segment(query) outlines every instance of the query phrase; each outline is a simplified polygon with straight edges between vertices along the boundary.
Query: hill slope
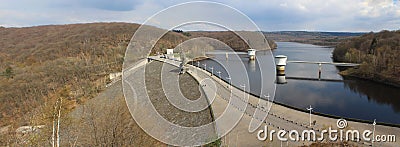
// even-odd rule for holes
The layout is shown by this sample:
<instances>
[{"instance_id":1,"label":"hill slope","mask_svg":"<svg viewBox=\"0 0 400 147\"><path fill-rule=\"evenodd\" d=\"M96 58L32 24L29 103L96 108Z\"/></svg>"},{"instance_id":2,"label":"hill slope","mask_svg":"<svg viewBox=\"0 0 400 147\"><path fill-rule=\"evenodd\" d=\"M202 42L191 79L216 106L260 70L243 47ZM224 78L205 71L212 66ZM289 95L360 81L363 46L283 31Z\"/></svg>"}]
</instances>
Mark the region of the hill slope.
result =
<instances>
[{"instance_id":1,"label":"hill slope","mask_svg":"<svg viewBox=\"0 0 400 147\"><path fill-rule=\"evenodd\" d=\"M342 73L346 75L354 76L381 82L398 86L400 86L400 31L382 31L378 33L372 33L366 34L360 37L354 38L343 42L337 45L333 53L334 60L342 62L348 62L361 63L362 65L357 69L350 69Z\"/></svg>"},{"instance_id":2,"label":"hill slope","mask_svg":"<svg viewBox=\"0 0 400 147\"><path fill-rule=\"evenodd\" d=\"M288 42L296 42L310 44L326 46L334 46L341 42L342 41L351 38L363 35L364 33L360 33L340 32L318 32L298 31L279 31L277 32L263 32L266 37L273 40L277 41Z\"/></svg>"},{"instance_id":3,"label":"hill slope","mask_svg":"<svg viewBox=\"0 0 400 147\"><path fill-rule=\"evenodd\" d=\"M0 28L0 73L2 73L0 77L0 126L14 122L14 121L27 123L30 119L15 121L22 118L26 114L33 111L39 106L45 105L59 93L63 93L70 103L69 110L98 94L108 82L108 74L121 71L123 61L126 48L134 32L139 26L138 24L118 23L93 23L91 24L55 25L21 28ZM162 44L166 47L173 47L178 43L170 40L180 40L186 36L176 33L170 32L160 39L158 44Z\"/></svg>"},{"instance_id":4,"label":"hill slope","mask_svg":"<svg viewBox=\"0 0 400 147\"><path fill-rule=\"evenodd\" d=\"M227 31L195 31L191 32L187 32L190 33L190 37L208 37L213 38L219 40L223 42L234 50L237 51L247 51L248 47L249 48L245 41L244 41L238 36L233 32ZM272 40L267 39L268 43L271 49L273 49L277 48L277 47L276 43Z\"/></svg>"}]
</instances>

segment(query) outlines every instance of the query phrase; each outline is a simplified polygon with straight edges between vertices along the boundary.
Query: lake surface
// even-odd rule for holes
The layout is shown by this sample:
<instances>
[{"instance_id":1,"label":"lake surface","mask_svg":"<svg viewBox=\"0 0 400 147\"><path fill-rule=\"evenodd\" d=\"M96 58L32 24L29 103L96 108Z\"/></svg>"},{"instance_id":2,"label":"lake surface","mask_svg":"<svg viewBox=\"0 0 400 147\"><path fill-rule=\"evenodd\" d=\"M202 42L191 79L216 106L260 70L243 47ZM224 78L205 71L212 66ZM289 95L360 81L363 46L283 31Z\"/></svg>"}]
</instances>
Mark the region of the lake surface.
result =
<instances>
[{"instance_id":1,"label":"lake surface","mask_svg":"<svg viewBox=\"0 0 400 147\"><path fill-rule=\"evenodd\" d=\"M204 63L208 66L207 70L211 72L209 67L213 67L213 71L214 75L223 77L224 81L230 81L225 77L232 77L231 83L239 88L247 83L246 90L256 95L262 96L268 93L275 96L274 101L302 109L306 109L310 105L318 112L348 118L352 118L372 121L375 119L379 122L396 124L400 124L400 88L390 86L374 82L358 79L345 79L337 73L340 71L333 65L322 65L321 79L342 80L344 81L328 81L300 80L302 78L314 78L318 79L318 65L314 64L308 64L288 63L286 70L287 84L275 84L276 80L274 68L273 57L269 51L258 51L256 55L256 61L249 61L246 54L239 54L236 59L231 54L227 60L225 54L215 54L213 58L201 61L200 66L204 68ZM278 48L272 51L273 55L287 55L289 61L296 61L300 60L307 61L321 61L332 62L331 55L333 48L290 42L277 42ZM296 77L300 79L292 79L289 77ZM247 82L245 77L249 77ZM216 72L221 71L220 75Z\"/></svg>"}]
</instances>

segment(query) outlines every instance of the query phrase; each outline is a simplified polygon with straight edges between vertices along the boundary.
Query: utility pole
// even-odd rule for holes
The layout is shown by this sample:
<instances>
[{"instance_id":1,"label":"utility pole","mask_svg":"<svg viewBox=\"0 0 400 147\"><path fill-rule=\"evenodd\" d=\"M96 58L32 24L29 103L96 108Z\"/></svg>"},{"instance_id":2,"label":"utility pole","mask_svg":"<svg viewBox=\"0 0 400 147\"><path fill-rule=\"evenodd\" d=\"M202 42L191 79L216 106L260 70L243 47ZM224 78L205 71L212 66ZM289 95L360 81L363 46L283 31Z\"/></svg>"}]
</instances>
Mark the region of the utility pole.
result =
<instances>
[{"instance_id":1,"label":"utility pole","mask_svg":"<svg viewBox=\"0 0 400 147\"><path fill-rule=\"evenodd\" d=\"M264 95L265 99L266 97L269 105L267 105L267 109L269 109L270 105L269 103L270 103L269 97L270 99L270 94L269 93L266 95Z\"/></svg>"},{"instance_id":2,"label":"utility pole","mask_svg":"<svg viewBox=\"0 0 400 147\"><path fill-rule=\"evenodd\" d=\"M376 119L374 119L373 126L373 133L372 146L374 146L375 136L375 129L376 123Z\"/></svg>"}]
</instances>

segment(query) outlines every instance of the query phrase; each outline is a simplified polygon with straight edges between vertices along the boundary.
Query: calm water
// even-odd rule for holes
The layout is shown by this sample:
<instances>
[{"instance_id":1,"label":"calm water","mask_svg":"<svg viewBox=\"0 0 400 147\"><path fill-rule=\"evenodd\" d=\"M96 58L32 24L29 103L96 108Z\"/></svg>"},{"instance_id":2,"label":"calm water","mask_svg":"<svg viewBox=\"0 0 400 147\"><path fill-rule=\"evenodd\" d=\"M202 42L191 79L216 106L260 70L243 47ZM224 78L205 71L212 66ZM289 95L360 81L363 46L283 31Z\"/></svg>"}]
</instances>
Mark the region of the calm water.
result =
<instances>
[{"instance_id":1,"label":"calm water","mask_svg":"<svg viewBox=\"0 0 400 147\"><path fill-rule=\"evenodd\" d=\"M274 64L270 62L273 58L268 51L259 51L257 54L257 61L249 61L246 55L239 55L235 58L230 55L227 61L225 54L217 54L211 59L201 61L201 68L206 64L209 71L211 72L210 66L214 68L214 74L218 77L217 71L221 71L221 76L227 81L226 77L230 76L232 79L232 84L238 87L247 83L246 89L252 93L258 95L264 95L268 93L275 96L275 101L303 109L311 105L317 112L339 116L349 118L353 118L365 120L370 120L377 119L378 122L382 122L400 124L400 89L382 84L358 79L346 79L342 82L320 81L288 79L286 84L276 84L276 93L274 93L275 85ZM333 48L330 48L306 44L287 42L277 42L279 48L273 51L273 55L284 55L288 56L288 60L321 61L332 62L331 55ZM318 78L318 66L315 64L303 64L289 63L286 68L286 77L295 77ZM333 79L342 80L343 78L338 74L339 70L334 65L323 65L321 79ZM247 73L249 80L245 79Z\"/></svg>"}]
</instances>

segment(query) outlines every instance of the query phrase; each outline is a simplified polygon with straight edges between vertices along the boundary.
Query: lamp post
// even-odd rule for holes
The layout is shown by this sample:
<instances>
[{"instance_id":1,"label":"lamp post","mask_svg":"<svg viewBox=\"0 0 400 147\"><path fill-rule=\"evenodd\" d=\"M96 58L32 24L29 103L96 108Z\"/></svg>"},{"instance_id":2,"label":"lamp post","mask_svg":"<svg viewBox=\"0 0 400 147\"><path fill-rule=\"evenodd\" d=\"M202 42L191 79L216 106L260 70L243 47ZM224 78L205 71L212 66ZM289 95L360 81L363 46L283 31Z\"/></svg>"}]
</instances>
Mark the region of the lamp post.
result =
<instances>
[{"instance_id":1,"label":"lamp post","mask_svg":"<svg viewBox=\"0 0 400 147\"><path fill-rule=\"evenodd\" d=\"M372 146L374 146L375 136L375 129L376 123L376 119L374 119L374 121L372 125L373 125L373 133Z\"/></svg>"},{"instance_id":2,"label":"lamp post","mask_svg":"<svg viewBox=\"0 0 400 147\"><path fill-rule=\"evenodd\" d=\"M197 61L197 67L201 68L200 67L200 63L201 62Z\"/></svg>"},{"instance_id":3,"label":"lamp post","mask_svg":"<svg viewBox=\"0 0 400 147\"><path fill-rule=\"evenodd\" d=\"M230 90L231 88L231 77L226 77L226 80L227 78L229 85Z\"/></svg>"},{"instance_id":4,"label":"lamp post","mask_svg":"<svg viewBox=\"0 0 400 147\"><path fill-rule=\"evenodd\" d=\"M211 67L210 70L211 68L211 76L213 76L213 69L215 68Z\"/></svg>"},{"instance_id":5,"label":"lamp post","mask_svg":"<svg viewBox=\"0 0 400 147\"><path fill-rule=\"evenodd\" d=\"M242 87L243 87L243 91L245 91L245 89L246 85L244 84L239 86Z\"/></svg>"},{"instance_id":6,"label":"lamp post","mask_svg":"<svg viewBox=\"0 0 400 147\"><path fill-rule=\"evenodd\" d=\"M243 87L244 98L242 99L245 99L246 92L245 89L246 85L244 84L239 86L242 87Z\"/></svg>"},{"instance_id":7,"label":"lamp post","mask_svg":"<svg viewBox=\"0 0 400 147\"><path fill-rule=\"evenodd\" d=\"M203 65L204 66L204 70L208 71L206 70L207 68L207 66L205 62Z\"/></svg>"},{"instance_id":8,"label":"lamp post","mask_svg":"<svg viewBox=\"0 0 400 147\"><path fill-rule=\"evenodd\" d=\"M268 93L268 94L263 96L266 98L267 98L268 104L270 103L269 97L270 99L270 94ZM269 109L269 107L271 106L267 105L267 109Z\"/></svg>"},{"instance_id":9,"label":"lamp post","mask_svg":"<svg viewBox=\"0 0 400 147\"><path fill-rule=\"evenodd\" d=\"M221 72L219 71L217 71L219 79L220 77L221 79Z\"/></svg>"},{"instance_id":10,"label":"lamp post","mask_svg":"<svg viewBox=\"0 0 400 147\"><path fill-rule=\"evenodd\" d=\"M309 108L305 108L309 111L309 122L310 120L309 124L310 122L310 128L312 124L311 125L312 121L311 123L311 116L313 108L311 106L311 104Z\"/></svg>"}]
</instances>

